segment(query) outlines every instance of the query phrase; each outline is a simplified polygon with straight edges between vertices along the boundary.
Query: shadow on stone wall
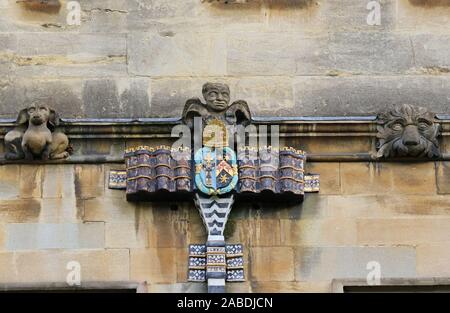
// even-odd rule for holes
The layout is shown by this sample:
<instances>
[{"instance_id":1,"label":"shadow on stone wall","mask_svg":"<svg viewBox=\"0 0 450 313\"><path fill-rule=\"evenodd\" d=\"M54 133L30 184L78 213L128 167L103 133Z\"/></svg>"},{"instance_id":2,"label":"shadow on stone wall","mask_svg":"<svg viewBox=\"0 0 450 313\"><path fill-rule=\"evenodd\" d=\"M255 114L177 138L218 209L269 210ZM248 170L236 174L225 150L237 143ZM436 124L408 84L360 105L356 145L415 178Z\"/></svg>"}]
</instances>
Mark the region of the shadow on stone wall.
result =
<instances>
[{"instance_id":1,"label":"shadow on stone wall","mask_svg":"<svg viewBox=\"0 0 450 313\"><path fill-rule=\"evenodd\" d=\"M409 0L410 3L415 6L426 7L448 6L450 6L450 0Z\"/></svg>"}]
</instances>

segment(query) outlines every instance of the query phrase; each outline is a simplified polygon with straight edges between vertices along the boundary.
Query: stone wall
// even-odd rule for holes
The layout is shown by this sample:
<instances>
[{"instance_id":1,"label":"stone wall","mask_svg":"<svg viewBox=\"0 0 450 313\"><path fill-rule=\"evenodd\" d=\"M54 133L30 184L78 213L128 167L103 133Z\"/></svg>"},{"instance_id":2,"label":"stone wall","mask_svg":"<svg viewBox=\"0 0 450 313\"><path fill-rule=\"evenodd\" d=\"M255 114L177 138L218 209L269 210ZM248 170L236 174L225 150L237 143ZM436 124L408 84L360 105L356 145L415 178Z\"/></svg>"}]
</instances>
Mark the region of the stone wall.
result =
<instances>
[{"instance_id":1,"label":"stone wall","mask_svg":"<svg viewBox=\"0 0 450 313\"><path fill-rule=\"evenodd\" d=\"M67 26L67 1L60 0L61 8L36 11L27 9L13 0L0 0L0 118L14 119L18 111L36 98L44 98L65 118L90 118L179 116L187 98L201 95L201 85L208 80L220 80L230 84L233 99L247 99L254 116L276 116L373 115L389 104L406 102L425 106L439 113L448 114L450 75L450 2L443 0L382 0L382 26L367 26L367 0L251 0L241 4L210 3L199 0L81 0L82 18L80 26ZM443 159L435 162L310 162L307 171L321 174L321 193L307 195L304 203L289 207L248 203L234 208L227 229L227 242L244 243L247 282L227 285L228 291L279 292L332 291L332 279L366 279L368 261L380 262L382 278L430 279L450 277L450 164ZM67 129L75 150L71 161L54 164L0 164L0 286L65 283L70 260L81 263L82 283L148 282L148 291L206 291L205 284L187 283L188 243L205 243L206 233L193 203L134 204L126 201L124 192L107 188L109 169L123 166L118 164L76 164L75 159L91 155L120 158L127 146L167 143L168 130L154 130L151 135L131 126L122 133L111 125L89 135L90 126L72 126ZM281 143L325 157L369 155L375 148L376 126L349 122L355 130L330 123L301 125ZM442 141L442 151L449 152L447 122Z\"/></svg>"},{"instance_id":2,"label":"stone wall","mask_svg":"<svg viewBox=\"0 0 450 313\"><path fill-rule=\"evenodd\" d=\"M365 8L369 1L353 0L251 0L246 3L224 4L203 2L199 0L111 0L79 1L82 10L80 26L67 26L67 0L60 0L60 10L34 11L23 7L14 0L0 0L0 36L0 117L14 118L18 107L38 97L45 98L66 117L108 117L179 116L186 98L199 94L201 84L208 79L224 80L231 85L235 98L247 99L256 115L363 115L377 112L380 107L393 103L409 102L427 106L439 113L448 113L449 87L450 3L445 0L381 0L381 26L369 26L366 22L369 11Z\"/></svg>"},{"instance_id":3,"label":"stone wall","mask_svg":"<svg viewBox=\"0 0 450 313\"><path fill-rule=\"evenodd\" d=\"M411 278L448 277L450 273L448 265L450 258L450 200L448 184L449 165L445 162L407 163L310 163L308 169L322 174L321 194L309 194L303 204L290 207L275 207L262 204L258 210L250 204L234 207L227 229L227 242L244 243L247 282L227 284L228 291L267 292L331 291L332 280L342 278L365 279L368 272L366 268L368 261L380 262L382 278ZM154 204L135 204L126 202L124 192L107 189L108 170L118 165L5 165L0 167L0 284L21 283L25 286L31 283L65 283L68 272L66 268L68 262L77 261L81 264L82 282L147 282L149 291L205 291L205 284L187 283L187 244L205 242L206 234L198 213L192 203L178 203L176 209L168 203Z\"/></svg>"}]
</instances>

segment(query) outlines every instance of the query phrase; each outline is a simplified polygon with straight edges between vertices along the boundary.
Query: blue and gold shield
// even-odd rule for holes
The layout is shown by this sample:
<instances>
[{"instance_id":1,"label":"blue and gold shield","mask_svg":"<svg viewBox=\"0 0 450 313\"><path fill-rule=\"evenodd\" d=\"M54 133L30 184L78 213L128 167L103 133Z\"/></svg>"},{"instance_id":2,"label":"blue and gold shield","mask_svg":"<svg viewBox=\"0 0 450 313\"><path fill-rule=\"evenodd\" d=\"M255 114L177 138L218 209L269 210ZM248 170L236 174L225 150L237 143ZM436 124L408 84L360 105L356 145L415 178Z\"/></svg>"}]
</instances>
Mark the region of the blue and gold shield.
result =
<instances>
[{"instance_id":1,"label":"blue and gold shield","mask_svg":"<svg viewBox=\"0 0 450 313\"><path fill-rule=\"evenodd\" d=\"M198 150L194 157L196 166L195 181L196 187L203 193L207 195L222 195L230 192L235 188L238 181L237 160L235 152L228 147L219 148L209 147L205 147Z\"/></svg>"}]
</instances>

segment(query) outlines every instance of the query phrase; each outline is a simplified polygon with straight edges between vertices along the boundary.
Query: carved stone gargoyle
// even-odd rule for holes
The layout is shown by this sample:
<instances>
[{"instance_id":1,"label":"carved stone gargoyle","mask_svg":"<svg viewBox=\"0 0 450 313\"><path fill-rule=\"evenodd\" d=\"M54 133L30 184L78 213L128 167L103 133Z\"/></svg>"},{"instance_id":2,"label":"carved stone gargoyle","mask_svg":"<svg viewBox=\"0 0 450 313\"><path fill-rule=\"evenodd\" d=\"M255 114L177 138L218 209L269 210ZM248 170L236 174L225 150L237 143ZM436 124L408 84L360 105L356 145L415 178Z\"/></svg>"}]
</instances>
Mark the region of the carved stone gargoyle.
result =
<instances>
[{"instance_id":1,"label":"carved stone gargoyle","mask_svg":"<svg viewBox=\"0 0 450 313\"><path fill-rule=\"evenodd\" d=\"M189 99L186 103L182 116L183 123L193 129L193 121L194 117L201 117L203 121L203 125L206 125L210 120L215 119L221 120L228 125L248 125L251 121L251 114L247 102L242 100L235 101L230 106L230 90L228 85L221 83L208 83L203 84L202 93L206 103L203 103L200 99L196 98Z\"/></svg>"},{"instance_id":2,"label":"carved stone gargoyle","mask_svg":"<svg viewBox=\"0 0 450 313\"><path fill-rule=\"evenodd\" d=\"M414 158L435 158L440 156L440 152L438 138L441 128L435 117L435 114L422 107L417 107L407 104L403 104L383 113L378 116L378 131L377 158L383 158L407 157Z\"/></svg>"},{"instance_id":3,"label":"carved stone gargoyle","mask_svg":"<svg viewBox=\"0 0 450 313\"><path fill-rule=\"evenodd\" d=\"M34 104L27 108L21 110L16 121L17 126L5 135L6 152L5 157L8 160L20 160L24 159L29 160L39 159L44 160L51 160L64 159L69 157L69 140L67 136L56 128L60 124L60 119L57 113L46 105L42 104Z\"/></svg>"}]
</instances>

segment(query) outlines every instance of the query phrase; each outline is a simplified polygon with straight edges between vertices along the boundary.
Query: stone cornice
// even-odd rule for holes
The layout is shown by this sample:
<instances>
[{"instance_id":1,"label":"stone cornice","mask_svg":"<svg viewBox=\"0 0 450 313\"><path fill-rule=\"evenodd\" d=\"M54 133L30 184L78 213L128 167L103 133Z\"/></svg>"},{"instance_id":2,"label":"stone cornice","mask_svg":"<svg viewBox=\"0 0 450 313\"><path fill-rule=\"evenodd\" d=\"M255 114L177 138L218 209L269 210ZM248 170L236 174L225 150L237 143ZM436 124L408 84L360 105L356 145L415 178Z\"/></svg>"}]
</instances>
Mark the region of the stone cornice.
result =
<instances>
[{"instance_id":1,"label":"stone cornice","mask_svg":"<svg viewBox=\"0 0 450 313\"><path fill-rule=\"evenodd\" d=\"M252 119L254 125L279 125L280 136L282 140L287 140L301 144L306 140L320 144L322 141L324 147L334 138L339 138L340 143L348 141L347 145L333 149L329 151L322 147L308 150L308 160L314 162L331 162L408 161L416 161L410 158L406 159L401 158L385 160L376 158L375 144L377 133L377 121L376 116L351 116L349 117L256 117ZM76 140L84 142L103 140L127 141L134 140L173 140L171 133L172 127L181 123L179 118L120 118L116 119L62 119L61 127L71 140ZM102 154L74 155L67 160L45 161L6 161L0 153L0 164L24 164L28 163L39 164L54 164L66 163L70 164L85 163L123 163L123 154L106 155ZM450 134L450 115L438 115L437 118L442 127L441 140L444 141ZM15 126L15 119L0 119L0 142L2 146L4 135ZM368 148L359 150L349 150L354 140L363 140ZM450 151L446 151L444 144L441 156L434 160L450 160Z\"/></svg>"},{"instance_id":2,"label":"stone cornice","mask_svg":"<svg viewBox=\"0 0 450 313\"><path fill-rule=\"evenodd\" d=\"M71 138L170 138L170 135L172 127L181 123L181 119L175 118L141 118L137 119L129 118L120 118L116 119L63 119L60 128L64 130ZM376 116L368 116L366 117L279 117L273 118L257 117L252 120L254 125L279 125L281 136L285 137L308 136L327 135L336 136L347 136L347 134L367 136L376 135L375 122ZM15 119L0 119L0 139L11 129L15 126Z\"/></svg>"},{"instance_id":3,"label":"stone cornice","mask_svg":"<svg viewBox=\"0 0 450 313\"><path fill-rule=\"evenodd\" d=\"M62 119L61 127L71 138L154 138L170 138L170 133L172 127L181 123L181 119L177 118L141 118L137 119L129 118L122 118L114 119L107 118L103 119ZM281 135L286 137L307 136L339 136L343 137L348 136L376 136L376 116L357 116L353 117L278 117L272 118L260 117L256 117L251 121L256 125L279 125ZM437 117L442 127L442 136L450 136L450 115L438 115ZM0 119L0 139L11 129L15 126L15 119Z\"/></svg>"}]
</instances>

